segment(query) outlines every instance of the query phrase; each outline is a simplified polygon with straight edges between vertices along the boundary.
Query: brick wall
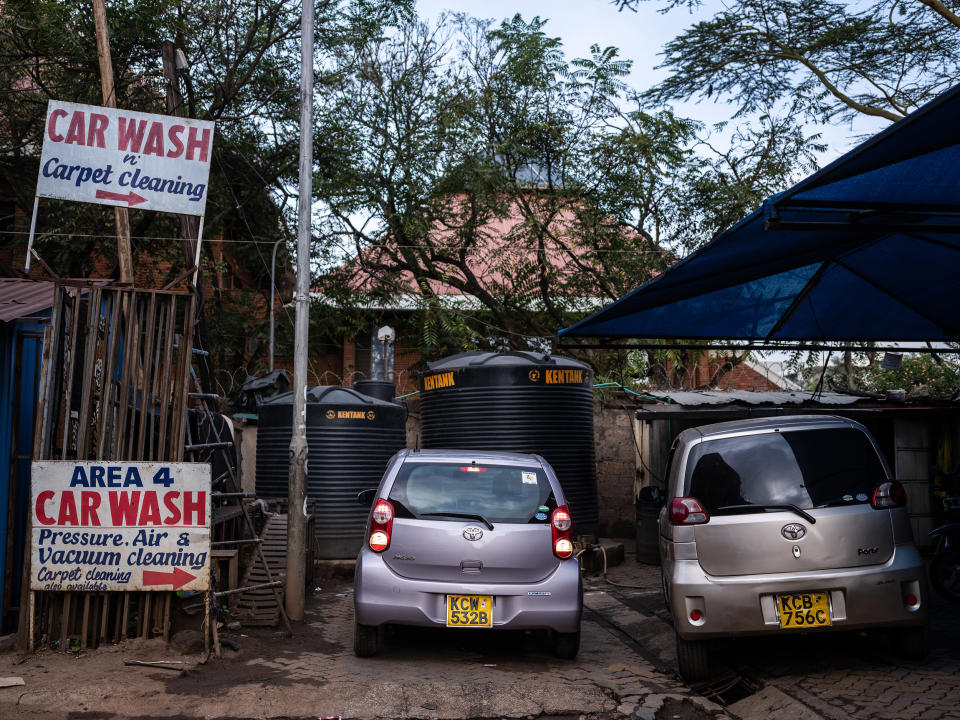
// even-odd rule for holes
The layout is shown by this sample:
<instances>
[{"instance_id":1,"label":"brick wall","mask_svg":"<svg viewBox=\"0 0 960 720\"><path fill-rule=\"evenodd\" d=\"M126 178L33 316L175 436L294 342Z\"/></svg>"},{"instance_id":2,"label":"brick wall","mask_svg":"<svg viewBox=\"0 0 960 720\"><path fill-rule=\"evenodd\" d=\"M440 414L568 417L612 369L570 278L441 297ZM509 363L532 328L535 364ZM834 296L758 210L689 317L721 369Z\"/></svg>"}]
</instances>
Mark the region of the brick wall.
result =
<instances>
[{"instance_id":1,"label":"brick wall","mask_svg":"<svg viewBox=\"0 0 960 720\"><path fill-rule=\"evenodd\" d=\"M678 380L683 388L689 390L700 388L724 390L763 391L774 391L783 389L749 366L742 363L737 365L720 376L716 383L711 382L717 373L723 366L726 361L703 354L698 360L696 365L689 369L685 378L681 376Z\"/></svg>"},{"instance_id":2,"label":"brick wall","mask_svg":"<svg viewBox=\"0 0 960 720\"><path fill-rule=\"evenodd\" d=\"M721 390L767 391L775 391L782 390L782 388L749 366L740 364L722 376L717 383L717 388Z\"/></svg>"}]
</instances>

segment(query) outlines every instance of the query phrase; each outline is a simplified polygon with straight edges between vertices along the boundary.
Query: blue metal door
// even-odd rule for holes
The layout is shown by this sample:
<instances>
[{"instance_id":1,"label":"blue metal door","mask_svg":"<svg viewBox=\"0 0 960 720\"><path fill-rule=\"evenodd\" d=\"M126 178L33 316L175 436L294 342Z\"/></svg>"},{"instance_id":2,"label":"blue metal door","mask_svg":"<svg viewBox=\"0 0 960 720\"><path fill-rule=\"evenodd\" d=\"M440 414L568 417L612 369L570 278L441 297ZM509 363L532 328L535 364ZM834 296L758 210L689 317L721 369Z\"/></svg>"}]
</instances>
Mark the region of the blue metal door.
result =
<instances>
[{"instance_id":1,"label":"blue metal door","mask_svg":"<svg viewBox=\"0 0 960 720\"><path fill-rule=\"evenodd\" d=\"M0 327L0 544L0 578L2 585L0 596L0 632L15 631L19 606L25 535L28 525L30 478L34 416L37 400L45 322L30 319L19 321ZM9 461L2 457L9 448Z\"/></svg>"}]
</instances>

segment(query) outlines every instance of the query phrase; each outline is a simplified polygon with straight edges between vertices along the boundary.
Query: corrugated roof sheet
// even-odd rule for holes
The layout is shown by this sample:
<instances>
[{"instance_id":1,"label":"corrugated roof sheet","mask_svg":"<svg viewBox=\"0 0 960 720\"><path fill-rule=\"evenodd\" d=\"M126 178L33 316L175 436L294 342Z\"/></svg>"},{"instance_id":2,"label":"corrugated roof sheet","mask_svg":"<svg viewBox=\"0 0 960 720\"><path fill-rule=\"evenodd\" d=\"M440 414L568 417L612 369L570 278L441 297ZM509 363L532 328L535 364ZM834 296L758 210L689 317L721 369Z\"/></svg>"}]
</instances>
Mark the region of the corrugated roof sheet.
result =
<instances>
[{"instance_id":1,"label":"corrugated roof sheet","mask_svg":"<svg viewBox=\"0 0 960 720\"><path fill-rule=\"evenodd\" d=\"M753 405L771 404L776 405L799 405L810 402L821 405L851 405L865 398L857 396L831 392L822 392L815 397L811 391L782 392L768 391L761 392L736 390L723 392L713 391L675 391L663 392L655 391L646 393L664 401L684 406L721 405L738 402Z\"/></svg>"},{"instance_id":2,"label":"corrugated roof sheet","mask_svg":"<svg viewBox=\"0 0 960 720\"><path fill-rule=\"evenodd\" d=\"M54 283L50 281L38 281L15 278L0 278L0 322L10 322L17 319L31 316L52 307L54 296Z\"/></svg>"}]
</instances>

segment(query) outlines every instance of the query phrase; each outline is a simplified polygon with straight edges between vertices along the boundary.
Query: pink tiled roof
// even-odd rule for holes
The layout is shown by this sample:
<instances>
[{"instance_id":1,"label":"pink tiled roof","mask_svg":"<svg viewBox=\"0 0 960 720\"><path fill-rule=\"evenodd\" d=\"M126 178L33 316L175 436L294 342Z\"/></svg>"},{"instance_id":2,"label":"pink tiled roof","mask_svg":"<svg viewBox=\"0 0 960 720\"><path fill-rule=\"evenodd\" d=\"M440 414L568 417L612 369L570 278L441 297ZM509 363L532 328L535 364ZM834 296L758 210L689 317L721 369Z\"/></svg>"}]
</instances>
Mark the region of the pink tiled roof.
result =
<instances>
[{"instance_id":1,"label":"pink tiled roof","mask_svg":"<svg viewBox=\"0 0 960 720\"><path fill-rule=\"evenodd\" d=\"M521 209L513 202L506 216L492 218L476 230L477 241L466 254L466 267L486 289L494 288L520 296L537 294L539 277L538 248L529 233L523 233L525 219ZM550 238L545 239L544 250L550 269L550 283L555 288L564 287L565 281L587 271L577 263L592 266L595 260L579 240L576 214L569 208L557 212L549 224ZM331 274L346 280L348 286L362 292L397 294L420 294L412 272L404 271L386 282L376 276L376 270L364 266L380 263L391 264L389 255L403 248L388 242L382 247L364 249L362 262L355 256ZM466 294L454 285L456 280L466 281L464 270L453 262L435 262L436 267L455 282L448 282L432 279L426 281L431 291L438 295L457 296ZM462 242L459 238L459 228L438 225L429 239L437 250L448 249L452 258L459 259ZM634 240L639 250L662 252L631 228L609 221L610 232L621 232L626 237Z\"/></svg>"}]
</instances>

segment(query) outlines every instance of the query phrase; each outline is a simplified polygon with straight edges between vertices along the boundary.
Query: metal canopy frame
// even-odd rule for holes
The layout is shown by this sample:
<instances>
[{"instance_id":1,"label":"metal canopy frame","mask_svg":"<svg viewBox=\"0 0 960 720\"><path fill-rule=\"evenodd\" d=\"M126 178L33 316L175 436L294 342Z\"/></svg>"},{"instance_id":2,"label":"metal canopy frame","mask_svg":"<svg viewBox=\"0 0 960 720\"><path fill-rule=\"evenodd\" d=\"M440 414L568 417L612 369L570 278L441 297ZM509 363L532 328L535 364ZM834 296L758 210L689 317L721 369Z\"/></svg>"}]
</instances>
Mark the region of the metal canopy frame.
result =
<instances>
[{"instance_id":1,"label":"metal canopy frame","mask_svg":"<svg viewBox=\"0 0 960 720\"><path fill-rule=\"evenodd\" d=\"M903 347L891 345L864 345L873 341L864 339L861 344L829 344L817 343L815 339L788 344L784 343L752 342L737 343L731 342L703 342L703 338L691 338L689 342L682 342L683 338L675 338L661 342L624 342L618 339L602 338L596 343L575 342L558 337L554 342L554 348L566 350L688 350L703 351L722 350L753 351L816 352L847 351L903 353L960 354L960 347L954 348L924 347Z\"/></svg>"}]
</instances>

